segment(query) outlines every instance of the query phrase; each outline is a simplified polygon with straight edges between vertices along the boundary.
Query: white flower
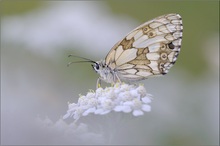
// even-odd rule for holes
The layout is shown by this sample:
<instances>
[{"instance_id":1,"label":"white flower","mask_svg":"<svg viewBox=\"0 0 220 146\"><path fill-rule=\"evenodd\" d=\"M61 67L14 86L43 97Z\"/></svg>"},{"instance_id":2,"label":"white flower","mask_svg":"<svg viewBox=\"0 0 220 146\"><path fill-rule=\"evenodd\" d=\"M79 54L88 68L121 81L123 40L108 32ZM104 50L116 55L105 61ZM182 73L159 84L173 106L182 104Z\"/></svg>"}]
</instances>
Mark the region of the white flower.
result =
<instances>
[{"instance_id":1,"label":"white flower","mask_svg":"<svg viewBox=\"0 0 220 146\"><path fill-rule=\"evenodd\" d=\"M135 116L139 116L144 114L144 112L148 112L151 111L151 106L148 104L152 101L151 95L147 93L145 88L141 85L132 85L116 83L113 87L106 87L105 89L101 88L98 88L95 92L93 91L88 92L86 96L82 96L78 99L78 103L73 103L68 106L69 108L66 114L63 118L73 117L76 121L77 120L82 116L86 116L89 114L94 113L92 114L102 115L107 114L112 111L118 112L131 113Z\"/></svg>"}]
</instances>

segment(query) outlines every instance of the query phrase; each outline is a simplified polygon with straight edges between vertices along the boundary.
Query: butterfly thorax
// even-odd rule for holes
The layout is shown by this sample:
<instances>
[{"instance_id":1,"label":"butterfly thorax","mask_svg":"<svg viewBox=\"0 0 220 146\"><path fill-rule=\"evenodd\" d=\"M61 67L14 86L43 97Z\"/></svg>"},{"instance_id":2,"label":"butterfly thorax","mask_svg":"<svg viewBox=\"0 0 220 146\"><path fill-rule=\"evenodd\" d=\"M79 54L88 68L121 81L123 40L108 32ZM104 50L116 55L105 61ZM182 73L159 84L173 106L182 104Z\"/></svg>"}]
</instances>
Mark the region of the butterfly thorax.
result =
<instances>
[{"instance_id":1,"label":"butterfly thorax","mask_svg":"<svg viewBox=\"0 0 220 146\"><path fill-rule=\"evenodd\" d=\"M102 61L98 61L93 64L92 65L93 69L100 75L100 79L108 83L116 83L117 81L118 80L116 71L107 65L104 60L100 60Z\"/></svg>"}]
</instances>

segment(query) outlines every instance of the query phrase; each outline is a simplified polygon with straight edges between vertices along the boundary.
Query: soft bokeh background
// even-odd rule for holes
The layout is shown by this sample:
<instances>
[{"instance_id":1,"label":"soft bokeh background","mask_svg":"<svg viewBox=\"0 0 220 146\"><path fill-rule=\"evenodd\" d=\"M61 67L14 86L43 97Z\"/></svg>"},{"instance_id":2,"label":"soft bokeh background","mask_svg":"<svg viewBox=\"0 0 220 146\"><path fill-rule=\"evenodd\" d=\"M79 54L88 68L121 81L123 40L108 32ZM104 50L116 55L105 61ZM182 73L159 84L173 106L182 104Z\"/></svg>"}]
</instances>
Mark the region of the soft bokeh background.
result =
<instances>
[{"instance_id":1,"label":"soft bokeh background","mask_svg":"<svg viewBox=\"0 0 220 146\"><path fill-rule=\"evenodd\" d=\"M34 126L33 122L37 117L50 119L53 123L57 121L67 112L67 102L76 102L80 93L85 94L90 89L95 89L97 75L89 64L75 64L70 67L66 66L68 62L76 59L67 57L70 53L96 60L103 59L114 44L121 39L131 30L147 20L168 13L178 13L182 16L184 29L183 36L182 49L176 64L166 76L158 78L153 78L142 81L149 93L153 94L152 111L141 117L131 117L122 125L115 136L107 143L114 144L174 145L218 145L219 141L219 21L219 1L145 1L140 0L132 1L119 1L115 0L107 1L46 1L5 1L0 1L1 11L1 144L75 144L77 138L71 137L64 138L51 132L40 133L38 128ZM107 144L102 138L92 139L92 134L83 139L82 144ZM103 121L98 117L93 119L93 123L102 125ZM85 121L88 127L90 126L89 120ZM102 133L95 132L105 138ZM114 121L114 115L110 120ZM69 119L67 123L74 120Z\"/></svg>"}]
</instances>

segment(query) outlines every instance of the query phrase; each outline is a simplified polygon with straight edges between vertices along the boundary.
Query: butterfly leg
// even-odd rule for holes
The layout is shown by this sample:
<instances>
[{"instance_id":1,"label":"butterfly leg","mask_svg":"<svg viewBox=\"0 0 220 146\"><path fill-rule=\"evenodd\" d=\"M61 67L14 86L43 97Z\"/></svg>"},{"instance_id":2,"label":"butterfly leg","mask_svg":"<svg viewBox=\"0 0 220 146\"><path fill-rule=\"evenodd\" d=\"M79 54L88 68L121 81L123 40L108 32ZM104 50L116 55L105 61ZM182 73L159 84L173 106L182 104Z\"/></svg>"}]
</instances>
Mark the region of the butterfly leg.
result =
<instances>
[{"instance_id":1,"label":"butterfly leg","mask_svg":"<svg viewBox=\"0 0 220 146\"><path fill-rule=\"evenodd\" d=\"M101 81L100 76L97 80L96 86L96 90L97 89L101 87Z\"/></svg>"},{"instance_id":2,"label":"butterfly leg","mask_svg":"<svg viewBox=\"0 0 220 146\"><path fill-rule=\"evenodd\" d=\"M120 84L122 83L120 79L116 73L115 75L117 79Z\"/></svg>"}]
</instances>

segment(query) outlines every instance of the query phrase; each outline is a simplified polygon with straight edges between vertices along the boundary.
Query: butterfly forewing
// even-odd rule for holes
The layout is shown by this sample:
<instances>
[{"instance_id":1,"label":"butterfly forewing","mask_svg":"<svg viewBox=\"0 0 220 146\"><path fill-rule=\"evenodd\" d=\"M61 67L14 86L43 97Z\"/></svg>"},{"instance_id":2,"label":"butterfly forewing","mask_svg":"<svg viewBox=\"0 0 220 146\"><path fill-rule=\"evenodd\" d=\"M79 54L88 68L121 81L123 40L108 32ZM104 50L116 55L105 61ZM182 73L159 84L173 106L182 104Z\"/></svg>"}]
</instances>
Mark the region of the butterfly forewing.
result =
<instances>
[{"instance_id":1,"label":"butterfly forewing","mask_svg":"<svg viewBox=\"0 0 220 146\"><path fill-rule=\"evenodd\" d=\"M164 15L144 23L129 33L125 38L120 41L112 48L108 54L105 59L105 63L112 69L116 72L120 79L129 80L141 80L151 76L166 74L175 62L179 53L181 45L182 35L182 31L183 29L181 16L178 14L167 14L169 15Z\"/></svg>"}]
</instances>

